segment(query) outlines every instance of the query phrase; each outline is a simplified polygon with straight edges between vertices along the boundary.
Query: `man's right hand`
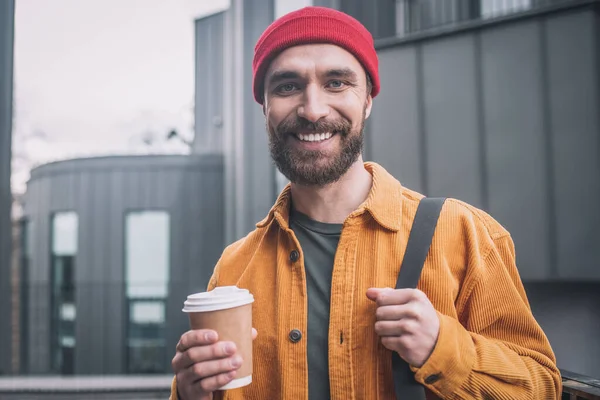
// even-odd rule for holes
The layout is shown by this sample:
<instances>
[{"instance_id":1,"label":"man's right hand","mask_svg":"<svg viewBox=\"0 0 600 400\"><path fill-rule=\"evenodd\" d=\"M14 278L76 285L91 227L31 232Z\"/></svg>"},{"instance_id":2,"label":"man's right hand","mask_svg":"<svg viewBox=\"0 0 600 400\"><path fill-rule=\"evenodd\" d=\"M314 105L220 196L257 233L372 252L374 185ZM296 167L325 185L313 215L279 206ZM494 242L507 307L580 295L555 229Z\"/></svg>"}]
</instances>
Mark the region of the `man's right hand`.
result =
<instances>
[{"instance_id":1,"label":"man's right hand","mask_svg":"<svg viewBox=\"0 0 600 400\"><path fill-rule=\"evenodd\" d=\"M176 348L176 354L172 361L172 367L176 376L178 396L180 400L211 400L213 392L235 379L236 373L243 361L233 342L219 341L217 333L211 330L192 330L183 334ZM253 327L252 334L254 339L258 333Z\"/></svg>"}]
</instances>

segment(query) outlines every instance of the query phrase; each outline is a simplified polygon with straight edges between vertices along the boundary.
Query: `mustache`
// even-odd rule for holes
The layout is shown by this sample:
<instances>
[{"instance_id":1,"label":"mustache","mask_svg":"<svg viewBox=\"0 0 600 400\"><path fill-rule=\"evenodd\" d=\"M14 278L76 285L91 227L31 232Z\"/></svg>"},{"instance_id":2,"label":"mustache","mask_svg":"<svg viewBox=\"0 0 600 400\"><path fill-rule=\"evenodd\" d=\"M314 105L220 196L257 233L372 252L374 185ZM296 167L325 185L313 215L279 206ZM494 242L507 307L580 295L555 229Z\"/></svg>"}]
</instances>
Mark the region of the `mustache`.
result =
<instances>
[{"instance_id":1,"label":"mustache","mask_svg":"<svg viewBox=\"0 0 600 400\"><path fill-rule=\"evenodd\" d=\"M341 118L333 120L320 120L315 122L311 122L305 119L295 117L297 118L288 118L281 122L277 127L277 131L281 134L295 134L300 132L305 133L325 133L329 132L334 133L339 133L346 135L350 132L352 125L348 120Z\"/></svg>"}]
</instances>

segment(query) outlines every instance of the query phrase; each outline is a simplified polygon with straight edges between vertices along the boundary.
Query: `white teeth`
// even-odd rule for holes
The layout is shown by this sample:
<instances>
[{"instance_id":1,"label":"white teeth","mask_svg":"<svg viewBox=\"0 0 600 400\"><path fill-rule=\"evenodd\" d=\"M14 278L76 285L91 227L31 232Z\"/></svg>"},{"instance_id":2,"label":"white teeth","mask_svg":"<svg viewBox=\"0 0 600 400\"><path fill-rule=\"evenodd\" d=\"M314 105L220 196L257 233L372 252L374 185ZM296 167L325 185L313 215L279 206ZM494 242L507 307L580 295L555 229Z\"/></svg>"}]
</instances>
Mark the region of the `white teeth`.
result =
<instances>
[{"instance_id":1,"label":"white teeth","mask_svg":"<svg viewBox=\"0 0 600 400\"><path fill-rule=\"evenodd\" d=\"M332 133L328 133L314 134L310 133L312 134L298 134L297 136L300 140L305 141L313 142L316 141L322 141L328 139L332 137Z\"/></svg>"}]
</instances>

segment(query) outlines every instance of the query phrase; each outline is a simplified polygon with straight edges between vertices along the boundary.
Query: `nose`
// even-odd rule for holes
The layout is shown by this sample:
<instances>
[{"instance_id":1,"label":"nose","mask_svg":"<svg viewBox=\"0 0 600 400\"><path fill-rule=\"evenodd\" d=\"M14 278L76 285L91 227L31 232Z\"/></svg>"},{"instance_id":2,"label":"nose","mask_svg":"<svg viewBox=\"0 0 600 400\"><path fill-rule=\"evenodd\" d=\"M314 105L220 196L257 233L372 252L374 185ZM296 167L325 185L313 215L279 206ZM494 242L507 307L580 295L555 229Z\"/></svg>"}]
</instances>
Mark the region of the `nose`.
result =
<instances>
[{"instance_id":1,"label":"nose","mask_svg":"<svg viewBox=\"0 0 600 400\"><path fill-rule=\"evenodd\" d=\"M311 85L305 89L303 102L297 109L298 116L309 121L309 122L314 123L323 118L329 116L330 108L324 99L324 95L316 85Z\"/></svg>"}]
</instances>

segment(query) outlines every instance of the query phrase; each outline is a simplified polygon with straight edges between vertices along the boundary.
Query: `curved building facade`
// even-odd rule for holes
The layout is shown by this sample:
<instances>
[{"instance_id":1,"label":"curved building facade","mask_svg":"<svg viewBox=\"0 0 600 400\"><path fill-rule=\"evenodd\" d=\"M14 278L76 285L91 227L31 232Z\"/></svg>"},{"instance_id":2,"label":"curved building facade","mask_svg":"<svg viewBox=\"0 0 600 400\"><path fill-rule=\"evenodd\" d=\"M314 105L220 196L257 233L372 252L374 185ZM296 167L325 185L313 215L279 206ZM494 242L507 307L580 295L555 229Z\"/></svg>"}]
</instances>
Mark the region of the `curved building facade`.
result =
<instances>
[{"instance_id":1,"label":"curved building facade","mask_svg":"<svg viewBox=\"0 0 600 400\"><path fill-rule=\"evenodd\" d=\"M32 170L25 201L24 250L21 280L22 317L21 329L23 370L29 373L76 374L169 373L173 350L181 333L187 330L187 319L180 310L188 292L204 290L224 244L223 219L223 167L221 157L216 155L197 156L127 156L78 159L47 164Z\"/></svg>"}]
</instances>

